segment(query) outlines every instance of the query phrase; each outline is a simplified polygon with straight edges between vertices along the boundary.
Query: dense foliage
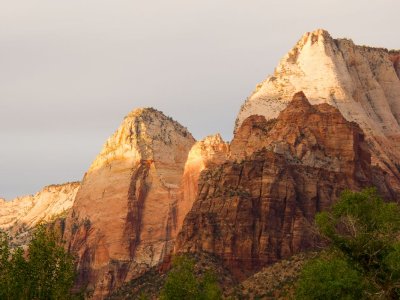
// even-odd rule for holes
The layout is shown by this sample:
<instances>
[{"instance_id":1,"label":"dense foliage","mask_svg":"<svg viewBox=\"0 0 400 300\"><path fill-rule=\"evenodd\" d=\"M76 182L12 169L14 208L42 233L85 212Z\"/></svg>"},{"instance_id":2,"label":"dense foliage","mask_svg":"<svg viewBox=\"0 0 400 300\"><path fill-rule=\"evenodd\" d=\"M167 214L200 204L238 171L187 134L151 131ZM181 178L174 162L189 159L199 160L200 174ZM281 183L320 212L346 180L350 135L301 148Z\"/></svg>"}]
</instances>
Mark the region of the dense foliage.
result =
<instances>
[{"instance_id":1,"label":"dense foliage","mask_svg":"<svg viewBox=\"0 0 400 300\"><path fill-rule=\"evenodd\" d=\"M22 248L10 249L6 233L0 233L0 299L14 300L41 299L69 299L73 298L70 291L72 286L75 274L74 269L73 257L66 252L62 246L58 244L54 233L50 232L44 226L39 226L35 232L26 252Z\"/></svg>"},{"instance_id":2,"label":"dense foliage","mask_svg":"<svg viewBox=\"0 0 400 300\"><path fill-rule=\"evenodd\" d=\"M195 261L187 256L183 255L174 258L172 270L169 273L166 281L161 293L161 299L166 300L180 300L184 299L203 300L215 300L222 299L221 292L215 276L211 271L207 271L201 276L197 276L195 272Z\"/></svg>"},{"instance_id":3,"label":"dense foliage","mask_svg":"<svg viewBox=\"0 0 400 300\"><path fill-rule=\"evenodd\" d=\"M330 248L319 258L308 263L304 268L299 281L296 295L298 299L400 299L400 209L398 204L384 202L378 195L375 189L370 188L359 192L346 191L341 196L340 200L334 205L330 211L319 213L316 218L318 229L322 236L329 241Z\"/></svg>"}]
</instances>

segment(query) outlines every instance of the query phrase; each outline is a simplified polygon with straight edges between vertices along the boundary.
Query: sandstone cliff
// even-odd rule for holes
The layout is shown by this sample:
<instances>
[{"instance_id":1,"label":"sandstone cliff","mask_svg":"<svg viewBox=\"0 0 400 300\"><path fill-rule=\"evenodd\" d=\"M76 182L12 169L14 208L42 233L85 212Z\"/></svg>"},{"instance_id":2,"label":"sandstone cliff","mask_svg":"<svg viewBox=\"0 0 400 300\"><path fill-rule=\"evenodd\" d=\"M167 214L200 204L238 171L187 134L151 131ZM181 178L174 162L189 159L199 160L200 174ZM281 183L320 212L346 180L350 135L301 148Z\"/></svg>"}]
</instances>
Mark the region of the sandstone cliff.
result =
<instances>
[{"instance_id":1,"label":"sandstone cliff","mask_svg":"<svg viewBox=\"0 0 400 300\"><path fill-rule=\"evenodd\" d=\"M209 136L194 144L189 153L185 166L182 182L182 194L180 208L178 212L178 220L177 222L179 230L182 226L183 220L191 208L197 196L198 190L198 182L200 174L203 170L223 163L227 160L229 153L229 144L223 141L222 137L218 134Z\"/></svg>"},{"instance_id":2,"label":"sandstone cliff","mask_svg":"<svg viewBox=\"0 0 400 300\"><path fill-rule=\"evenodd\" d=\"M52 185L44 187L43 189L34 195L19 197L10 201L0 201L0 229L4 230L12 236L14 245L23 245L29 237L29 233L32 228L41 222L46 222L68 211L72 206L80 184L79 182L73 182L57 185Z\"/></svg>"},{"instance_id":3,"label":"sandstone cliff","mask_svg":"<svg viewBox=\"0 0 400 300\"><path fill-rule=\"evenodd\" d=\"M306 33L289 53L283 57L273 75L259 84L254 92L247 100L242 107L237 118L236 125L236 131L246 118L255 114L265 116L267 120L275 118L288 104L294 92L303 91L312 104L327 103L337 108L347 120L356 122L364 132L369 143L373 145L372 150L373 164L378 164L396 177L399 176L398 167L400 160L399 140L400 136L400 91L399 68L399 51L390 51L386 49L357 46L351 40L343 39L333 39L325 30L318 30L311 33Z\"/></svg>"},{"instance_id":4,"label":"sandstone cliff","mask_svg":"<svg viewBox=\"0 0 400 300\"><path fill-rule=\"evenodd\" d=\"M126 117L119 128L107 141L103 149L85 175L72 210L67 219L65 237L69 242L69 250L78 255L78 267L79 271L78 286L93 292L94 298L101 298L123 282L132 279L151 267L159 263L166 253L170 253L178 228L178 216L180 209L182 191L181 182L189 151L195 142L191 134L181 125L154 109L137 109Z\"/></svg>"},{"instance_id":5,"label":"sandstone cliff","mask_svg":"<svg viewBox=\"0 0 400 300\"><path fill-rule=\"evenodd\" d=\"M198 197L186 217L176 245L176 252L191 252L204 251L218 255L239 276L250 274L262 266L290 256L303 250L312 248L316 241L311 226L316 212L328 208L338 197L341 191L347 188L358 190L369 185L376 185L382 193L391 198L394 192L388 181L387 175L378 168L371 165L371 155L362 131L356 123L347 121L338 110L328 104L310 105L303 93L298 93L276 119L267 121L263 116L252 116L245 120L237 130L231 145L230 160L219 166L209 168L200 175Z\"/></svg>"}]
</instances>

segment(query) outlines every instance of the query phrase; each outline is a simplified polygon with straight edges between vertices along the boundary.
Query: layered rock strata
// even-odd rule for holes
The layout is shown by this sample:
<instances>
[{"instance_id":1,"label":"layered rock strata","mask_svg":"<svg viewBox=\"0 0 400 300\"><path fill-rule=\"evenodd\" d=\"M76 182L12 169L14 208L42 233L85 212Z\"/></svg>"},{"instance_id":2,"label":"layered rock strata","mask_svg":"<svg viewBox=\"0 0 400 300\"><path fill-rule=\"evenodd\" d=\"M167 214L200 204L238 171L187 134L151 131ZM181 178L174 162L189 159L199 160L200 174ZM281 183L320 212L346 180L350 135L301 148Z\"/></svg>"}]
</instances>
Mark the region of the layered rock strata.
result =
<instances>
[{"instance_id":1,"label":"layered rock strata","mask_svg":"<svg viewBox=\"0 0 400 300\"><path fill-rule=\"evenodd\" d=\"M254 92L243 105L236 120L237 131L246 118L252 115L262 115L268 120L276 118L281 111L288 105L294 93L301 90L305 93L312 104L327 103L337 108L348 121L355 121L366 134L366 138L371 145L373 163L378 164L396 177L399 177L400 148L399 144L400 132L400 104L399 51L390 51L386 49L358 46L348 39L334 39L324 30L317 31L305 34L290 52L284 56L275 70L274 74L259 84Z\"/></svg>"},{"instance_id":2,"label":"layered rock strata","mask_svg":"<svg viewBox=\"0 0 400 300\"><path fill-rule=\"evenodd\" d=\"M343 190L348 188L356 190L373 185L378 186L380 192L389 197L393 196L394 191L387 181L387 175L378 168L371 165L371 155L362 131L356 123L347 121L336 108L327 104L310 105L303 93L298 93L276 119L267 121L264 116L252 116L246 119L237 130L231 145L230 160L219 166L210 168L202 173L200 178L198 198L186 217L176 245L176 252L190 252L205 251L218 255L239 276L249 274L263 266L315 246L316 238L312 229L312 223L317 212L329 208Z\"/></svg>"}]
</instances>

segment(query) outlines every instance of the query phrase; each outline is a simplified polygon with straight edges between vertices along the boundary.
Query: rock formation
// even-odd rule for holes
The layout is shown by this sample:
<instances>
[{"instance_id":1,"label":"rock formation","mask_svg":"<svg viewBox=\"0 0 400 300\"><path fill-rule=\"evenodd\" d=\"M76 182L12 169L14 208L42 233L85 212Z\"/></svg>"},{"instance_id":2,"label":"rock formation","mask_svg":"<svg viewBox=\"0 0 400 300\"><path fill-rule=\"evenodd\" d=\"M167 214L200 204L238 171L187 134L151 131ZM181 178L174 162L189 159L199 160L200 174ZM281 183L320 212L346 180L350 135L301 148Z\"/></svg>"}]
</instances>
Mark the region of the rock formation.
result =
<instances>
[{"instance_id":1,"label":"rock formation","mask_svg":"<svg viewBox=\"0 0 400 300\"><path fill-rule=\"evenodd\" d=\"M137 109L126 117L117 131L110 137L84 177L82 184L73 207L67 219L65 237L69 242L69 250L78 256L78 267L79 271L78 286L92 291L94 299L101 298L126 280L130 280L149 268L159 263L166 253L171 252L173 242L178 230L177 219L180 210L179 206L182 193L181 182L189 151L195 141L186 128L154 109Z\"/></svg>"},{"instance_id":2,"label":"rock formation","mask_svg":"<svg viewBox=\"0 0 400 300\"><path fill-rule=\"evenodd\" d=\"M223 141L222 137L218 134L210 136L194 144L189 153L185 166L182 182L182 195L181 199L182 203L179 205L178 218L178 228L181 229L183 221L186 215L192 207L193 203L197 197L198 189L198 182L200 174L203 170L224 163L227 159L229 152L229 144Z\"/></svg>"},{"instance_id":3,"label":"rock formation","mask_svg":"<svg viewBox=\"0 0 400 300\"><path fill-rule=\"evenodd\" d=\"M265 265L290 256L303 250L312 248L315 244L315 237L311 228L316 212L328 208L344 189L348 188L356 190L375 184L382 193L390 197L393 191L382 171L371 165L371 155L362 131L356 123L347 121L337 109L327 104L310 105L303 93L298 93L276 119L267 121L263 116L252 116L243 121L237 130L231 145L230 160L219 166L212 167L201 174L198 197L186 217L176 245L176 252L191 252L204 251L215 254L224 259L227 265L239 276L250 273Z\"/></svg>"},{"instance_id":4,"label":"rock formation","mask_svg":"<svg viewBox=\"0 0 400 300\"><path fill-rule=\"evenodd\" d=\"M400 175L398 169L400 158L399 140L400 136L400 91L399 68L399 51L390 51L386 49L357 46L351 40L343 39L333 39L325 30L318 30L311 33L306 33L295 46L280 62L273 75L259 84L254 92L247 100L242 107L236 121L236 131L240 127L244 120L251 115L263 115L268 120L275 118L289 103L293 94L302 90L312 104L327 103L337 108L347 120L356 122L363 130L369 143L373 144L372 153L373 164L378 164L396 177Z\"/></svg>"},{"instance_id":5,"label":"rock formation","mask_svg":"<svg viewBox=\"0 0 400 300\"><path fill-rule=\"evenodd\" d=\"M32 228L42 222L46 222L68 211L72 206L80 184L79 182L73 182L57 185L50 185L45 187L40 191L34 195L19 197L10 201L0 200L0 229L6 231L9 235L13 237L13 245L23 245L29 238L29 233Z\"/></svg>"}]
</instances>

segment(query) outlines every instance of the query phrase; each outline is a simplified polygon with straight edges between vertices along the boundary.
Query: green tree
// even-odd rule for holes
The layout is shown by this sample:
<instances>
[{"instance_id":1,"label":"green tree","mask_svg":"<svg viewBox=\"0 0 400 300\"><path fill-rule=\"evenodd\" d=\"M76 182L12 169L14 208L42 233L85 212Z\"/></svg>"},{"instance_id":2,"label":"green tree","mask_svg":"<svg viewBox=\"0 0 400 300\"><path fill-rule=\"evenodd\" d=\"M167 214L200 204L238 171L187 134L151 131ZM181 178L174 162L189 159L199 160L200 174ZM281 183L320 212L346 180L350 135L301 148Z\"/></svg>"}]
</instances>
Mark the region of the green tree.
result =
<instances>
[{"instance_id":1,"label":"green tree","mask_svg":"<svg viewBox=\"0 0 400 300\"><path fill-rule=\"evenodd\" d=\"M35 231L32 239L26 252L22 248L18 248L11 250L9 247L8 237L5 233L0 233L0 299L24 300L31 299L40 300L61 299L72 299L73 297L70 291L72 286L75 274L73 259L57 241L57 239L53 232L49 231L43 226L39 226Z\"/></svg>"},{"instance_id":2,"label":"green tree","mask_svg":"<svg viewBox=\"0 0 400 300\"><path fill-rule=\"evenodd\" d=\"M198 278L195 273L195 261L187 256L185 255L174 257L173 263L173 267L168 276L161 293L161 299L166 300L182 300L186 299L201 300L216 300L221 299L221 292L215 276L211 271L206 271L202 276Z\"/></svg>"},{"instance_id":3,"label":"green tree","mask_svg":"<svg viewBox=\"0 0 400 300\"><path fill-rule=\"evenodd\" d=\"M344 191L341 196L339 201L333 205L331 210L317 214L316 223L321 235L328 241L330 246L327 251L329 255L325 258L310 262L304 268L299 281L296 296L300 299L333 299L338 298L359 299L357 285L362 288L363 298L399 299L400 295L400 209L397 204L384 202L372 187L359 192ZM324 286L323 293L315 286Z\"/></svg>"},{"instance_id":4,"label":"green tree","mask_svg":"<svg viewBox=\"0 0 400 300\"><path fill-rule=\"evenodd\" d=\"M70 292L75 276L73 257L57 242L57 238L53 231L49 231L43 226L39 226L35 232L33 238L28 247L28 259L29 281L30 286L29 290L31 299L69 299Z\"/></svg>"},{"instance_id":5,"label":"green tree","mask_svg":"<svg viewBox=\"0 0 400 300\"><path fill-rule=\"evenodd\" d=\"M203 277L200 283L200 298L206 300L213 300L222 299L222 293L215 274L209 270L207 270L203 276Z\"/></svg>"},{"instance_id":6,"label":"green tree","mask_svg":"<svg viewBox=\"0 0 400 300\"><path fill-rule=\"evenodd\" d=\"M10 273L10 259L11 255L9 246L8 237L5 233L1 232L0 233L0 299L10 299L6 296L8 296L10 292L9 290L10 280L11 282Z\"/></svg>"}]
</instances>

